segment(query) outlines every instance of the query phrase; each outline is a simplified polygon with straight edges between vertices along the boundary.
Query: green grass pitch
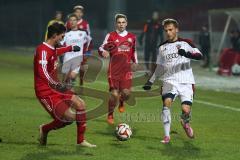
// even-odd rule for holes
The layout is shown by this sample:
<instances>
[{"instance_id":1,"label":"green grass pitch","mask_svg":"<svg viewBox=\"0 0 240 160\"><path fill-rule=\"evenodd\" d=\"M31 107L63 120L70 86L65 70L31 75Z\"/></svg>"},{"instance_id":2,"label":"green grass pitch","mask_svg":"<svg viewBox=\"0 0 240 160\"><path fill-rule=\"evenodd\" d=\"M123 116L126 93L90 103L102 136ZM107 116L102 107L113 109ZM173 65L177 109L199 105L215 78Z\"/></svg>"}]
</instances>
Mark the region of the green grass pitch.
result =
<instances>
[{"instance_id":1,"label":"green grass pitch","mask_svg":"<svg viewBox=\"0 0 240 160\"><path fill-rule=\"evenodd\" d=\"M37 141L39 124L50 122L51 119L47 112L43 109L35 97L33 85L32 55L22 55L10 52L5 50L1 50L0 60L0 137L2 141L0 144L0 160L7 160L81 160L85 159L92 160L102 159L109 160L126 159L187 160L211 160L236 160L240 158L240 93L230 93L197 88L193 110L192 126L197 137L193 140L187 138L179 122L180 106L179 100L175 102L172 108L173 119L171 141L170 145L164 145L160 143L163 133L162 124L159 118L162 104L160 96L136 97L136 102L133 107L127 106L127 110L125 114L119 114L116 109L115 115L117 123L126 122L132 127L133 135L130 140L123 142L118 141L114 135L114 126L109 126L106 122L106 115L99 116L88 121L87 127L86 138L91 142L97 144L97 149L80 148L76 148L75 144L76 138L76 125L73 124L62 129L50 133L48 139L48 145L45 147L40 147ZM102 70L96 82L92 83L86 83L87 87L97 90L107 96L108 87L106 81L106 71ZM95 98L86 95L82 97L86 102L89 111L102 103L101 99ZM141 91L141 87L136 87L136 90ZM203 105L202 101L210 103ZM223 106L229 106L234 109L230 109ZM223 108L218 108L219 104Z\"/></svg>"}]
</instances>

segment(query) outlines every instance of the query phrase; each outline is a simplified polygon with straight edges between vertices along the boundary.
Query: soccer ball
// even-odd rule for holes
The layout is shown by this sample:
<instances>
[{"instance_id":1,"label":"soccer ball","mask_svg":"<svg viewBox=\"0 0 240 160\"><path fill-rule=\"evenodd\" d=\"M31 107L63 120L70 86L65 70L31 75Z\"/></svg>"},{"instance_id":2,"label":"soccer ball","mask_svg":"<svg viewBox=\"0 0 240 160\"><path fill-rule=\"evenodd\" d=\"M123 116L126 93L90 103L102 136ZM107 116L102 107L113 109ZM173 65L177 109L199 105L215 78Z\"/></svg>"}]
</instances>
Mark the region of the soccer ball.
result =
<instances>
[{"instance_id":1,"label":"soccer ball","mask_svg":"<svg viewBox=\"0 0 240 160\"><path fill-rule=\"evenodd\" d=\"M116 128L116 135L117 139L121 141L125 141L129 139L131 137L132 133L131 128L129 127L130 126L124 123L120 123Z\"/></svg>"},{"instance_id":2,"label":"soccer ball","mask_svg":"<svg viewBox=\"0 0 240 160\"><path fill-rule=\"evenodd\" d=\"M236 64L235 63L232 67L232 74L238 76L236 75L240 75L240 65Z\"/></svg>"}]
</instances>

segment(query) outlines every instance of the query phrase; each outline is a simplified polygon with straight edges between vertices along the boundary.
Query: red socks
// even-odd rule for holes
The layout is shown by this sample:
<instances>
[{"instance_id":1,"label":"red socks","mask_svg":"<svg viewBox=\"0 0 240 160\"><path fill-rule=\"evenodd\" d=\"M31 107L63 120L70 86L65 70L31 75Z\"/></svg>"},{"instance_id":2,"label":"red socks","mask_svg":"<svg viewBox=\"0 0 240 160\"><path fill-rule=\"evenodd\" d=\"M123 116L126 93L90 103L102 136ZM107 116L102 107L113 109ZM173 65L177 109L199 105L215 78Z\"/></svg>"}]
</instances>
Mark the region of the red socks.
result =
<instances>
[{"instance_id":1,"label":"red socks","mask_svg":"<svg viewBox=\"0 0 240 160\"><path fill-rule=\"evenodd\" d=\"M78 144L82 143L84 139L84 135L86 128L86 114L85 110L76 110L76 116L77 132L77 144Z\"/></svg>"},{"instance_id":2,"label":"red socks","mask_svg":"<svg viewBox=\"0 0 240 160\"><path fill-rule=\"evenodd\" d=\"M69 124L71 124L66 122L65 122L58 119L54 119L53 121L47 124L43 125L42 129L44 133L45 131L46 133L52 130L54 130L62 128Z\"/></svg>"}]
</instances>

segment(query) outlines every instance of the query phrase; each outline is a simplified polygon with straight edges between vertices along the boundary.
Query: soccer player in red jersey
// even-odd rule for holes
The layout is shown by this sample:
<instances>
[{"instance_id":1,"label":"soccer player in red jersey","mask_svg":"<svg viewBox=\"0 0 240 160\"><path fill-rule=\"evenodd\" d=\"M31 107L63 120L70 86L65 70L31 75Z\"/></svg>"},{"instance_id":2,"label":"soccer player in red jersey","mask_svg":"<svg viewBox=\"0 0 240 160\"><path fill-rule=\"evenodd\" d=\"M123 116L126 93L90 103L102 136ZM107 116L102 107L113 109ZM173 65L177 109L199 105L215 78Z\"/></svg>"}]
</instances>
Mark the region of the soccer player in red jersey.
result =
<instances>
[{"instance_id":1,"label":"soccer player in red jersey","mask_svg":"<svg viewBox=\"0 0 240 160\"><path fill-rule=\"evenodd\" d=\"M77 127L77 144L81 146L90 147L96 147L96 145L91 144L84 139L84 135L86 126L86 120L85 105L84 101L80 99L77 95L75 95L70 91L62 84L58 81L57 76L57 56L58 56L66 52L75 51L79 51L81 47L75 46L70 46L62 48L56 49L57 44L63 39L66 29L63 24L55 23L48 27L47 41L39 45L36 50L34 57L34 78L35 94L39 101L45 109L52 117L53 121L47 124L40 125L39 129L40 133L39 141L41 145L47 145L47 136L50 131L62 128L70 124L74 121L76 121Z\"/></svg>"},{"instance_id":2,"label":"soccer player in red jersey","mask_svg":"<svg viewBox=\"0 0 240 160\"><path fill-rule=\"evenodd\" d=\"M125 110L124 105L124 101L129 98L132 80L132 68L136 68L138 62L137 58L136 45L136 36L132 33L126 31L127 23L127 17L122 14L118 14L115 16L116 30L107 34L103 43L99 48L99 52L100 56L106 58L110 56L110 59L108 71L108 78L110 95L109 99L108 110L108 116L107 120L109 124L113 124L114 120L113 115L114 109L119 101L119 112L124 112Z\"/></svg>"}]
</instances>

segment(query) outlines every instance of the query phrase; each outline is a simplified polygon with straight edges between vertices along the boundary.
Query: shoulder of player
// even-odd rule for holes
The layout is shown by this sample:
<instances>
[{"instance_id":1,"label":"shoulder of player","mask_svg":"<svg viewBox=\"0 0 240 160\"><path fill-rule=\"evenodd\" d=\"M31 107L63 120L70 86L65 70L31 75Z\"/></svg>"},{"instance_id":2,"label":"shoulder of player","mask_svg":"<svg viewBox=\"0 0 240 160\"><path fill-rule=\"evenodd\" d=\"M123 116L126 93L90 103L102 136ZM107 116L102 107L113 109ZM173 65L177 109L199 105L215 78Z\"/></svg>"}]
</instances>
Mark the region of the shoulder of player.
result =
<instances>
[{"instance_id":1,"label":"shoulder of player","mask_svg":"<svg viewBox=\"0 0 240 160\"><path fill-rule=\"evenodd\" d=\"M136 36L134 33L130 32L128 32L128 36L131 37L135 38Z\"/></svg>"},{"instance_id":2,"label":"shoulder of player","mask_svg":"<svg viewBox=\"0 0 240 160\"><path fill-rule=\"evenodd\" d=\"M167 39L166 41L162 42L158 47L160 47L168 43Z\"/></svg>"},{"instance_id":3,"label":"shoulder of player","mask_svg":"<svg viewBox=\"0 0 240 160\"><path fill-rule=\"evenodd\" d=\"M85 18L84 20L83 18L82 23L89 24L87 20Z\"/></svg>"},{"instance_id":4,"label":"shoulder of player","mask_svg":"<svg viewBox=\"0 0 240 160\"><path fill-rule=\"evenodd\" d=\"M79 32L83 32L87 34L89 33L85 30L83 29L78 29Z\"/></svg>"},{"instance_id":5,"label":"shoulder of player","mask_svg":"<svg viewBox=\"0 0 240 160\"><path fill-rule=\"evenodd\" d=\"M192 48L196 48L196 46L194 45L192 40L190 39L178 38L179 43L180 42L184 42L191 46Z\"/></svg>"}]
</instances>

